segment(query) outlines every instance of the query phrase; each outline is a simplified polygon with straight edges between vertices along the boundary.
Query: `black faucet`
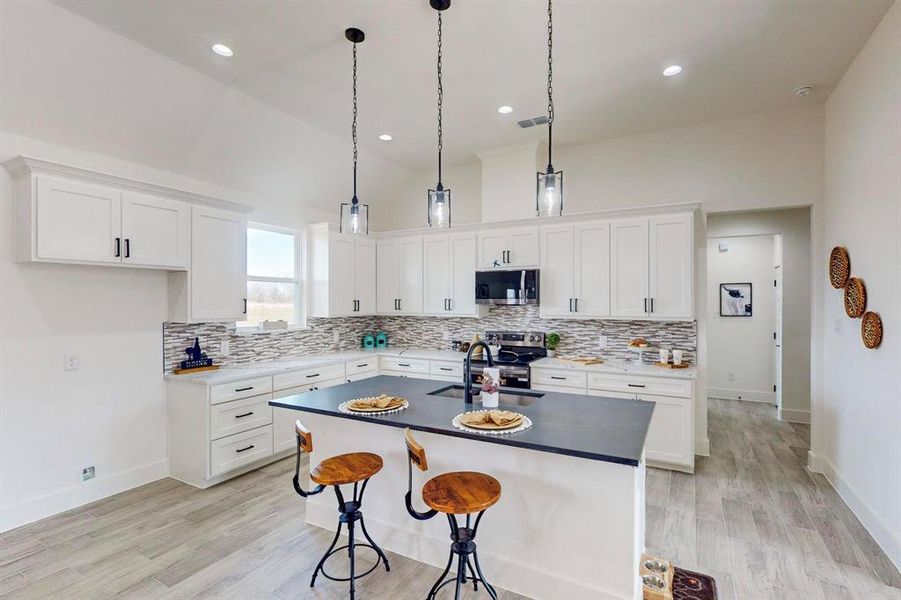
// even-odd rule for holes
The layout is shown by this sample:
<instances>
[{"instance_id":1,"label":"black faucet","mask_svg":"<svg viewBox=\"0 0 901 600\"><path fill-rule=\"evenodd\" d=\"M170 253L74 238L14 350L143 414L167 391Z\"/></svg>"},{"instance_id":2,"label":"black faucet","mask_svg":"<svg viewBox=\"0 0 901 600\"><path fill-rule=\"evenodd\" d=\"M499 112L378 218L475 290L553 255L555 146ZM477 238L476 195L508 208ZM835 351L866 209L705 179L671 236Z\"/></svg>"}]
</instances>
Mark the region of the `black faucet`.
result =
<instances>
[{"instance_id":1,"label":"black faucet","mask_svg":"<svg viewBox=\"0 0 901 600\"><path fill-rule=\"evenodd\" d=\"M470 405L473 401L472 396L472 386L471 367L472 355L475 348L482 347L487 357L487 367L494 367L493 358L489 347L485 342L480 340L470 345L468 352L464 361L464 402Z\"/></svg>"}]
</instances>

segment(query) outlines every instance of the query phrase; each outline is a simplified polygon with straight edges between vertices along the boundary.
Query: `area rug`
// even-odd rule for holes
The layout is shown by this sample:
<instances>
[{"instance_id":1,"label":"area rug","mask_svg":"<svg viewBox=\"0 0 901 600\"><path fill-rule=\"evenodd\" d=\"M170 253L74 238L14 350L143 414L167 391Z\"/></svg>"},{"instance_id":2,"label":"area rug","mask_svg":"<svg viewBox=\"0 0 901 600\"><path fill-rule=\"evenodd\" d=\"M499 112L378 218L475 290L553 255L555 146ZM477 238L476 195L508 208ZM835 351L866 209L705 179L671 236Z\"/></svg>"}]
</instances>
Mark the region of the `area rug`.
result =
<instances>
[{"instance_id":1,"label":"area rug","mask_svg":"<svg viewBox=\"0 0 901 600\"><path fill-rule=\"evenodd\" d=\"M673 584L673 600L717 600L717 595L716 586L714 578L708 575L698 573L682 569L678 567L674 567Z\"/></svg>"}]
</instances>

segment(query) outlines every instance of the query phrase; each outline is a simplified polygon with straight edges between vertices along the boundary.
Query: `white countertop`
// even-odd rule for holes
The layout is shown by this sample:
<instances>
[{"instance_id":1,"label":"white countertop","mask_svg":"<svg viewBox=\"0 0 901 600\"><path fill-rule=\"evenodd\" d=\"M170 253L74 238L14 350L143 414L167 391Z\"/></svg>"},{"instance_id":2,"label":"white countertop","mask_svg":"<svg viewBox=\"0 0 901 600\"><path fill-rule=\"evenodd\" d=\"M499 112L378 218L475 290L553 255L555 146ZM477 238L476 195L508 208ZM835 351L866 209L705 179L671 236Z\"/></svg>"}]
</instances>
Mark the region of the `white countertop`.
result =
<instances>
[{"instance_id":1,"label":"white countertop","mask_svg":"<svg viewBox=\"0 0 901 600\"><path fill-rule=\"evenodd\" d=\"M617 374L626 374L644 376L684 379L696 379L698 375L696 367L692 366L682 369L669 369L636 362L611 359L605 359L604 364L586 365L579 364L556 358L543 358L530 363L531 368L551 368Z\"/></svg>"},{"instance_id":2,"label":"white countertop","mask_svg":"<svg viewBox=\"0 0 901 600\"><path fill-rule=\"evenodd\" d=\"M295 356L287 356L277 360L224 367L218 370L179 375L167 372L165 376L169 380L207 385L212 385L300 370L316 366L380 356L386 356L462 362L465 357L465 353L443 350L403 347L388 347L376 349L365 349L329 352L317 355Z\"/></svg>"}]
</instances>

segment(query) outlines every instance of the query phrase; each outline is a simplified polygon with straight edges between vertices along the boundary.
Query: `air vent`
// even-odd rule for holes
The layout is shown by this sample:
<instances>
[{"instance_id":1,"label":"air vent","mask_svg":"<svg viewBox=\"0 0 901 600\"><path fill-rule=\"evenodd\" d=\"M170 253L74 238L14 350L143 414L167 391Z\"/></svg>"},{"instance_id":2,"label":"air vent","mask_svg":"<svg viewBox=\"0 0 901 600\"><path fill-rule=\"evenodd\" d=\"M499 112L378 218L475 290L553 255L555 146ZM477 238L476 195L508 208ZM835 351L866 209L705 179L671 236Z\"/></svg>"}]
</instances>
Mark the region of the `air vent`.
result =
<instances>
[{"instance_id":1,"label":"air vent","mask_svg":"<svg viewBox=\"0 0 901 600\"><path fill-rule=\"evenodd\" d=\"M548 121L548 117L544 115L529 119L518 121L518 125L522 128L528 128L533 126L546 124Z\"/></svg>"}]
</instances>

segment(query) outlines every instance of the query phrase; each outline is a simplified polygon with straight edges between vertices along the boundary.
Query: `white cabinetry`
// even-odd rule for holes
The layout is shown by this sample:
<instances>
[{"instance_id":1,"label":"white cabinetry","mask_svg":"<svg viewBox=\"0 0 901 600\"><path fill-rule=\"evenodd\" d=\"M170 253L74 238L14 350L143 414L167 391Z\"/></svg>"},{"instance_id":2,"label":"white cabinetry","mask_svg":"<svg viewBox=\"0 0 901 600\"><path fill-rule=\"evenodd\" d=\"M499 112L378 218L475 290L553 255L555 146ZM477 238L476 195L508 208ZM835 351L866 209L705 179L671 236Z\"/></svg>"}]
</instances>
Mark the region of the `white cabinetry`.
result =
<instances>
[{"instance_id":1,"label":"white cabinetry","mask_svg":"<svg viewBox=\"0 0 901 600\"><path fill-rule=\"evenodd\" d=\"M546 226L541 229L541 296L540 311L542 317L572 317L595 318L610 315L610 226L608 221L581 224Z\"/></svg>"},{"instance_id":2,"label":"white cabinetry","mask_svg":"<svg viewBox=\"0 0 901 600\"><path fill-rule=\"evenodd\" d=\"M310 227L310 316L319 317L373 315L376 309L376 246L374 240L365 236L341 233L333 226L323 223Z\"/></svg>"},{"instance_id":3,"label":"white cabinetry","mask_svg":"<svg viewBox=\"0 0 901 600\"><path fill-rule=\"evenodd\" d=\"M484 316L488 311L475 303L475 280L477 243L476 234L451 234L425 237L423 244L423 313L444 316Z\"/></svg>"},{"instance_id":4,"label":"white cabinetry","mask_svg":"<svg viewBox=\"0 0 901 600\"><path fill-rule=\"evenodd\" d=\"M297 419L302 418L299 411L277 407L272 407L273 423L273 453L278 454L290 450L296 450L296 437L294 425ZM346 382L343 376L287 388L276 389L271 397L277 399L335 386ZM301 372L299 377L303 378L306 372Z\"/></svg>"},{"instance_id":5,"label":"white cabinetry","mask_svg":"<svg viewBox=\"0 0 901 600\"><path fill-rule=\"evenodd\" d=\"M123 263L130 264L174 268L187 268L190 260L191 218L190 205L166 198L124 191L122 199L122 251Z\"/></svg>"},{"instance_id":6,"label":"white cabinetry","mask_svg":"<svg viewBox=\"0 0 901 600\"><path fill-rule=\"evenodd\" d=\"M530 266L537 266L539 262L539 235L537 227L522 228L487 231L478 234L478 265L479 269L506 268L514 268Z\"/></svg>"},{"instance_id":7,"label":"white cabinetry","mask_svg":"<svg viewBox=\"0 0 901 600\"><path fill-rule=\"evenodd\" d=\"M423 252L422 237L379 240L377 247L377 313L387 315L413 315L422 313L423 301Z\"/></svg>"}]
</instances>

